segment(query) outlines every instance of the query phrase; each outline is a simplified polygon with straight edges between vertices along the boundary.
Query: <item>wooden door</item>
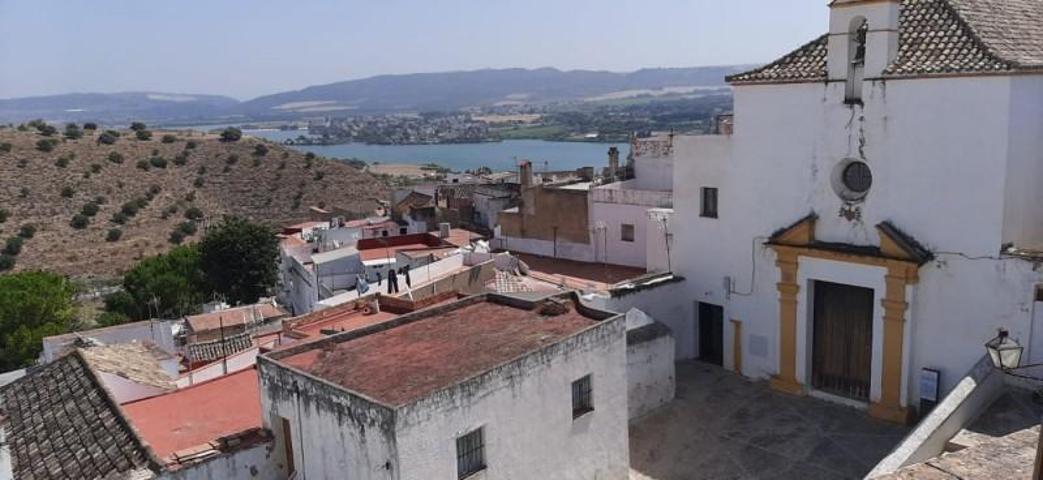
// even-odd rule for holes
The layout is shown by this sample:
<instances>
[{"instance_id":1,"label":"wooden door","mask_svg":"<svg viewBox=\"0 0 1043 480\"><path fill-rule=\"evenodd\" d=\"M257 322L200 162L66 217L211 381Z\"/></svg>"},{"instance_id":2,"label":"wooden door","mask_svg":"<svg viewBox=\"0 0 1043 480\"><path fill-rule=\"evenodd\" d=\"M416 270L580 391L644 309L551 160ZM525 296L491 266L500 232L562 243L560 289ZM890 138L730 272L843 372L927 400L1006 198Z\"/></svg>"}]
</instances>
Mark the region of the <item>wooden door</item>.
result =
<instances>
[{"instance_id":1,"label":"wooden door","mask_svg":"<svg viewBox=\"0 0 1043 480\"><path fill-rule=\"evenodd\" d=\"M817 281L814 286L814 304L812 385L816 389L864 401L869 399L871 374L873 290L869 289L827 282Z\"/></svg>"},{"instance_id":2,"label":"wooden door","mask_svg":"<svg viewBox=\"0 0 1043 480\"><path fill-rule=\"evenodd\" d=\"M699 332L699 360L723 367L723 338L724 334L723 307L700 302L698 306Z\"/></svg>"}]
</instances>

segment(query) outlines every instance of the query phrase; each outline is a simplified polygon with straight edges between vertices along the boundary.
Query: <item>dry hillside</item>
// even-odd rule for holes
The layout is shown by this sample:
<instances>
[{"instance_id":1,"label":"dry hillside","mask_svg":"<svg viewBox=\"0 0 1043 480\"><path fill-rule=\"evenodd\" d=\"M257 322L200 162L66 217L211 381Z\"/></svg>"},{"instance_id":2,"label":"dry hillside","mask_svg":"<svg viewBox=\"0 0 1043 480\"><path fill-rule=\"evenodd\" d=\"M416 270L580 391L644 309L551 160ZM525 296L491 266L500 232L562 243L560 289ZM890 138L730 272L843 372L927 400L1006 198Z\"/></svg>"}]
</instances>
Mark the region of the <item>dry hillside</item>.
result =
<instances>
[{"instance_id":1,"label":"dry hillside","mask_svg":"<svg viewBox=\"0 0 1043 480\"><path fill-rule=\"evenodd\" d=\"M83 139L64 140L60 131L47 138L34 130L0 129L0 208L9 212L7 220L0 224L0 248L27 223L36 227L35 235L24 242L14 270L45 269L76 276L88 275L111 276L121 273L142 257L169 250L171 232L186 221L186 213L195 208L205 215L198 232L186 238L186 242L196 241L202 233L202 224L226 214L241 215L273 225L309 219L309 206L315 205L367 215L387 193L387 187L372 176L336 161L319 158L309 159L302 153L249 136L237 142L221 142L216 136L184 131L171 132L153 131L152 140L136 140L133 132L125 131L114 145L98 144L99 132L85 131ZM70 223L92 201L100 207L85 228L76 229ZM139 198L145 206L122 225L115 223L112 217ZM43 152L36 147L39 140L54 137L58 142L51 152ZM113 227L121 229L121 237L115 241L106 238ZM164 134L178 136L171 144L163 141ZM122 157L122 163L110 156L114 151ZM257 146L264 145L268 152L262 155Z\"/></svg>"}]
</instances>

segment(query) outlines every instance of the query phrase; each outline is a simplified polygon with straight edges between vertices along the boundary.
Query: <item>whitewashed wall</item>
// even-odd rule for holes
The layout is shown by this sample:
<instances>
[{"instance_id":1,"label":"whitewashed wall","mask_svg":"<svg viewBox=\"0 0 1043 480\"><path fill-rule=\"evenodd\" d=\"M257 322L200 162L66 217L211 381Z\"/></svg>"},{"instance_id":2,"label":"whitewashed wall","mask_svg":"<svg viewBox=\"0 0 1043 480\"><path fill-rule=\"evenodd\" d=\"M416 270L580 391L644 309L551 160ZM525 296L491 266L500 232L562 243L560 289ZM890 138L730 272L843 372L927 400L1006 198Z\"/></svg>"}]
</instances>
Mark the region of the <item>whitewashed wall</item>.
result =
<instances>
[{"instance_id":1,"label":"whitewashed wall","mask_svg":"<svg viewBox=\"0 0 1043 480\"><path fill-rule=\"evenodd\" d=\"M147 320L120 325L78 332L78 335L96 339L106 344L127 343L135 341L150 341L165 351L172 354L177 352L173 336L172 327L174 320ZM41 359L44 363L52 361L70 344L76 340L77 336L73 334L67 334L44 338Z\"/></svg>"},{"instance_id":2,"label":"whitewashed wall","mask_svg":"<svg viewBox=\"0 0 1043 480\"><path fill-rule=\"evenodd\" d=\"M624 480L628 478L627 386L625 331L624 317L616 317L607 324L486 375L479 380L480 386L454 387L401 409L396 417L398 455L401 460L399 480L416 480L457 478L455 442L457 437L479 427L484 428L487 469L478 479L503 479ZM572 419L571 382L588 374L592 375L594 412Z\"/></svg>"},{"instance_id":3,"label":"whitewashed wall","mask_svg":"<svg viewBox=\"0 0 1043 480\"><path fill-rule=\"evenodd\" d=\"M628 341L627 351L628 419L636 419L673 400L675 395L675 365L674 356L675 346L673 337L668 334L644 341L632 342Z\"/></svg>"},{"instance_id":4,"label":"whitewashed wall","mask_svg":"<svg viewBox=\"0 0 1043 480\"><path fill-rule=\"evenodd\" d=\"M173 480L282 480L286 478L285 474L275 462L274 444L270 442L223 455L218 456L176 471L164 473L161 478Z\"/></svg>"},{"instance_id":5,"label":"whitewashed wall","mask_svg":"<svg viewBox=\"0 0 1043 480\"><path fill-rule=\"evenodd\" d=\"M1025 261L998 259L1001 244L1007 239L1036 237L1043 220L1043 203L1037 200L1043 169L1037 142L1040 121L1038 78L977 77L895 81L866 85L865 108L843 104L843 83L751 86L735 88L736 129L733 136L676 138L674 270L687 278L687 294L675 302L690 308L693 302L704 301L725 307L725 318L743 321L744 374L764 378L778 371L778 273L773 252L762 245L769 235L813 211L819 214L817 237L821 241L877 246L876 224L888 220L939 254L937 259L920 269L920 282L908 292L911 305L907 323L905 401L916 404L919 370L925 367L942 369L942 387L946 392L981 355L982 344L1002 325L1027 344L1030 332L1033 286L1040 278ZM834 168L845 158L864 158L873 170L873 186L856 221L839 217L842 203L830 183ZM806 322L809 282L843 275L843 267L824 266L802 276L798 322ZM700 186L719 187L719 219L699 217ZM731 368L732 329L726 321L725 362ZM725 286L726 276L734 281L731 293ZM1013 222L1032 227L1015 229Z\"/></svg>"},{"instance_id":6,"label":"whitewashed wall","mask_svg":"<svg viewBox=\"0 0 1043 480\"><path fill-rule=\"evenodd\" d=\"M107 389L111 392L114 398L118 404L123 404L138 400L168 393L170 391L164 389L149 385L142 384L114 374L101 371L97 371L98 376Z\"/></svg>"},{"instance_id":7,"label":"whitewashed wall","mask_svg":"<svg viewBox=\"0 0 1043 480\"><path fill-rule=\"evenodd\" d=\"M176 383L179 389L196 384L253 367L256 363L256 359L259 352L259 347L254 347L247 350L230 355L223 361L217 361L199 368L193 371L189 372L177 379Z\"/></svg>"},{"instance_id":8,"label":"whitewashed wall","mask_svg":"<svg viewBox=\"0 0 1043 480\"><path fill-rule=\"evenodd\" d=\"M491 240L491 245L495 248L550 257L560 258L585 262L596 262L594 247L589 244L577 244L560 240L556 242L546 240L502 236Z\"/></svg>"},{"instance_id":9,"label":"whitewashed wall","mask_svg":"<svg viewBox=\"0 0 1043 480\"><path fill-rule=\"evenodd\" d=\"M690 295L690 287L686 286L685 281L664 282L649 288L623 294L611 295L604 293L595 293L584 295L583 299L586 304L597 309L614 312L625 313L635 308L670 328L675 344L675 359L689 359L698 356L697 330L691 302L685 301Z\"/></svg>"}]
</instances>

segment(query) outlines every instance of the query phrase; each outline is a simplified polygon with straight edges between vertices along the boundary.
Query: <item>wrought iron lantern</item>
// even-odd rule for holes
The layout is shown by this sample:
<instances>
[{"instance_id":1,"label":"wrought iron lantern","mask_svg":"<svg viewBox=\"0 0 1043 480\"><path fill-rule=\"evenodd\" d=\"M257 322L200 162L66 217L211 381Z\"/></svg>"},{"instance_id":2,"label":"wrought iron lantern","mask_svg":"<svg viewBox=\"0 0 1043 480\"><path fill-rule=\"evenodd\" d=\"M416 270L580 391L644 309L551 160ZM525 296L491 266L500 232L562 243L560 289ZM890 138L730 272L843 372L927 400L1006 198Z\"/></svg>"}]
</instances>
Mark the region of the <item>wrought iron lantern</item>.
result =
<instances>
[{"instance_id":1,"label":"wrought iron lantern","mask_svg":"<svg viewBox=\"0 0 1043 480\"><path fill-rule=\"evenodd\" d=\"M1015 340L1011 339L1007 330L1000 328L997 336L985 344L986 349L994 366L1003 370L1011 370L1020 366L1023 349Z\"/></svg>"}]
</instances>

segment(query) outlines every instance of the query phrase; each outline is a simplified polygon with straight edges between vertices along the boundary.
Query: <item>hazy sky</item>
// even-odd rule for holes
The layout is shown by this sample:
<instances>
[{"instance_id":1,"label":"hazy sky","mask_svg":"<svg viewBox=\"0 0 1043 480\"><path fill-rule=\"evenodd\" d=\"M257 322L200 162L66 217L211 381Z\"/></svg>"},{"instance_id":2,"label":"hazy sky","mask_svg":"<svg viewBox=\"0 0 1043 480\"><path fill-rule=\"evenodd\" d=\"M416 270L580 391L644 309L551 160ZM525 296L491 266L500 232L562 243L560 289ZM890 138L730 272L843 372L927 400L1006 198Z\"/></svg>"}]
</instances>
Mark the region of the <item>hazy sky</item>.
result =
<instances>
[{"instance_id":1,"label":"hazy sky","mask_svg":"<svg viewBox=\"0 0 1043 480\"><path fill-rule=\"evenodd\" d=\"M825 0L201 0L0 0L0 98L73 92L153 91L224 94L242 99L311 85L383 74L514 67L629 71L641 68L764 63L826 31L828 12Z\"/></svg>"}]
</instances>

